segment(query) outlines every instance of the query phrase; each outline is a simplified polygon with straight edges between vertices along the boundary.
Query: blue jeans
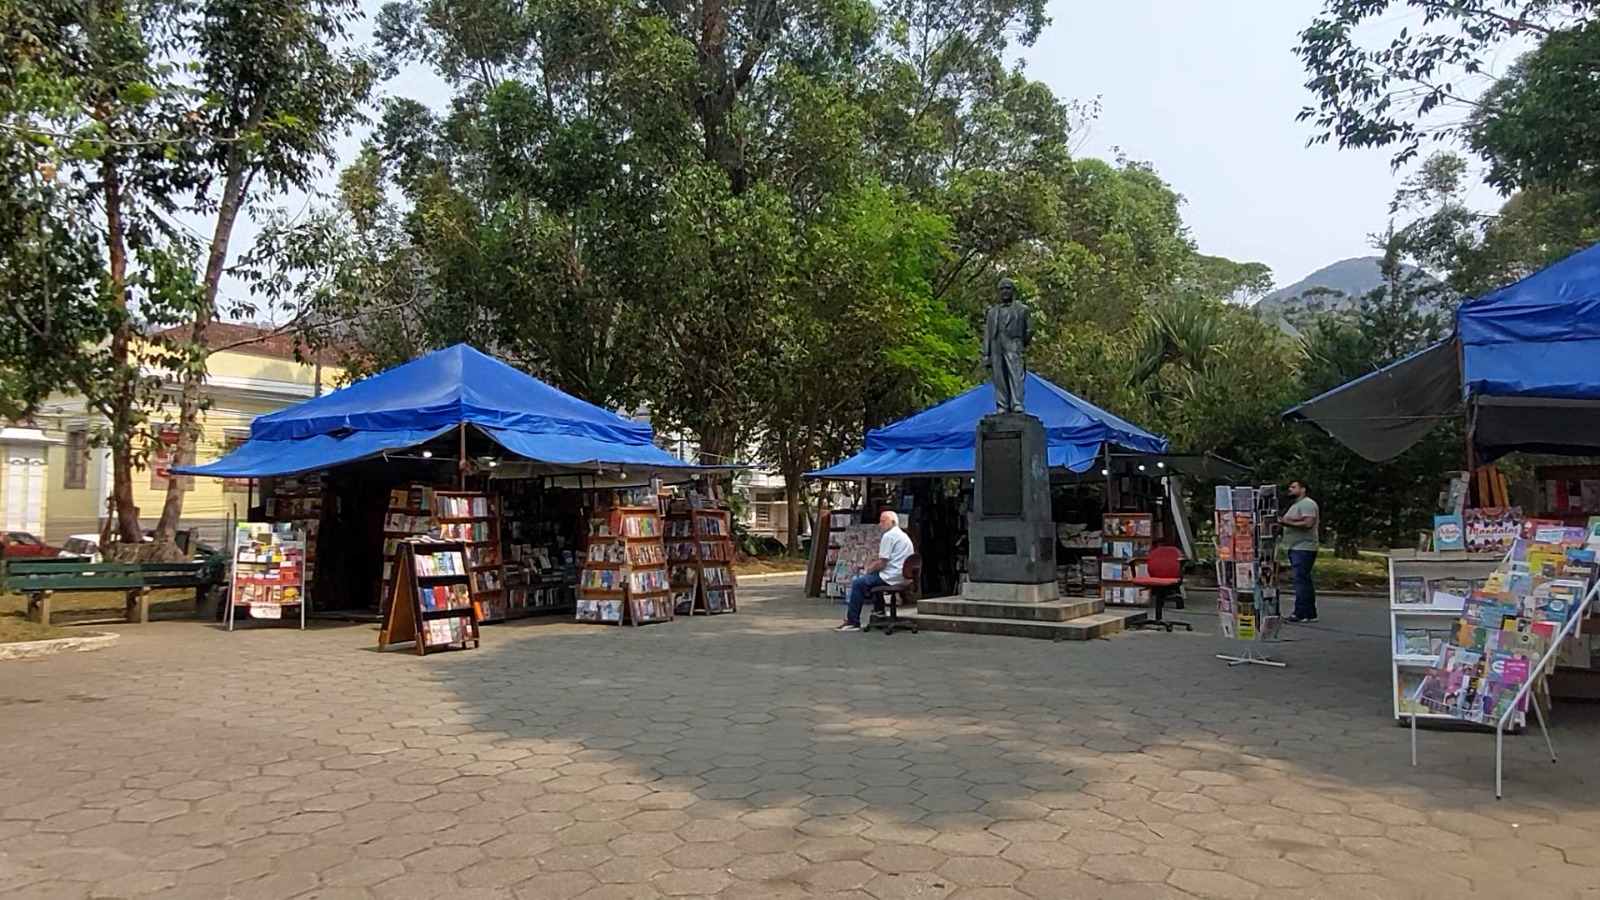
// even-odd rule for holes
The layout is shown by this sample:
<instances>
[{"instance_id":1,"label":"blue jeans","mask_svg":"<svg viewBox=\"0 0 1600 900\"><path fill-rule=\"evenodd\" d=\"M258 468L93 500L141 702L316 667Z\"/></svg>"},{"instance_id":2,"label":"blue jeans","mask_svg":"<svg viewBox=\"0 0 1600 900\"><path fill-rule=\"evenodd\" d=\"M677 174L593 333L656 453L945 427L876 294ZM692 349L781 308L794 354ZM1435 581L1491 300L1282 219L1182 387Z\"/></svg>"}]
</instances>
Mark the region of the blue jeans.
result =
<instances>
[{"instance_id":1,"label":"blue jeans","mask_svg":"<svg viewBox=\"0 0 1600 900\"><path fill-rule=\"evenodd\" d=\"M859 626L861 610L867 599L869 590L875 587L888 584L879 574L875 572L861 575L853 580L848 598L846 621L849 625ZM881 599L876 599L874 605L874 610L881 609L882 604Z\"/></svg>"},{"instance_id":2,"label":"blue jeans","mask_svg":"<svg viewBox=\"0 0 1600 900\"><path fill-rule=\"evenodd\" d=\"M1299 618L1313 618L1317 616L1316 603L1312 572L1317 554L1316 550L1288 550L1288 558L1293 571L1294 599L1293 616Z\"/></svg>"}]
</instances>

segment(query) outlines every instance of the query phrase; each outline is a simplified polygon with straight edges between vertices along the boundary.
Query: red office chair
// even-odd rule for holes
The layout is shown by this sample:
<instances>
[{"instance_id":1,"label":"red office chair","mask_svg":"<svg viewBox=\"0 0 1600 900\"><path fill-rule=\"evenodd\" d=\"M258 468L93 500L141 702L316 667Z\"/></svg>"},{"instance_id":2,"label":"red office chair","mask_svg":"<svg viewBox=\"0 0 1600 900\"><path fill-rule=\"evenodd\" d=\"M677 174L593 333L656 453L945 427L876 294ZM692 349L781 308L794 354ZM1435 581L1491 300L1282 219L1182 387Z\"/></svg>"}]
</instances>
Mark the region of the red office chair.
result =
<instances>
[{"instance_id":1,"label":"red office chair","mask_svg":"<svg viewBox=\"0 0 1600 900\"><path fill-rule=\"evenodd\" d=\"M920 554L911 554L904 563L902 569L903 584L896 586L882 585L872 588L870 594L874 601L874 611L870 613L864 632L880 628L886 636L900 630L918 633L918 625L914 620L902 619L898 616L898 608L901 602L908 599L914 601L920 597L920 577L922 562ZM879 605L886 605L886 612L875 611Z\"/></svg>"},{"instance_id":2,"label":"red office chair","mask_svg":"<svg viewBox=\"0 0 1600 900\"><path fill-rule=\"evenodd\" d=\"M1132 580L1135 585L1150 589L1152 618L1140 623L1139 627L1163 628L1170 633L1176 625L1192 632L1194 627L1188 623L1165 620L1163 616L1164 603L1169 596L1176 598L1178 607L1183 609L1182 592L1182 553L1177 547L1162 545L1153 548L1147 562L1147 575Z\"/></svg>"}]
</instances>

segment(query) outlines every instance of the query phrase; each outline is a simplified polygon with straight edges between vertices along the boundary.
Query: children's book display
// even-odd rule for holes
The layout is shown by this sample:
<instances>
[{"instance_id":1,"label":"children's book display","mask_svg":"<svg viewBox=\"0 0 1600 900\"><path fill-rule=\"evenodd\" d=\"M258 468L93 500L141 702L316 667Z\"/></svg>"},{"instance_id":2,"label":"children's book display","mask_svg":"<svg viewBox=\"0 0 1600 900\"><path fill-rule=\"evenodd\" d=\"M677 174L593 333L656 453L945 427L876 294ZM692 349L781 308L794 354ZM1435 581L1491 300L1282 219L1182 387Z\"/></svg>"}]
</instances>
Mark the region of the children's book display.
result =
<instances>
[{"instance_id":1,"label":"children's book display","mask_svg":"<svg viewBox=\"0 0 1600 900\"><path fill-rule=\"evenodd\" d=\"M274 522L287 524L302 535L305 545L303 572L303 595L309 600L315 600L318 545L324 518L338 498L325 490L321 475L312 474L277 480L273 490L273 496L265 500L266 519Z\"/></svg>"},{"instance_id":2,"label":"children's book display","mask_svg":"<svg viewBox=\"0 0 1600 900\"><path fill-rule=\"evenodd\" d=\"M393 589L379 633L378 646L383 651L393 644L412 642L416 655L423 655L431 650L453 647L464 649L480 646L476 608L478 599L472 586L470 556L471 544L461 541L430 538L408 538L400 540L394 559Z\"/></svg>"},{"instance_id":3,"label":"children's book display","mask_svg":"<svg viewBox=\"0 0 1600 900\"><path fill-rule=\"evenodd\" d=\"M1558 635L1564 637L1569 619L1584 609L1594 580L1596 555L1585 528L1556 527L1516 540L1503 562L1479 584L1470 584L1462 597L1459 584L1433 594L1433 605L1442 608L1461 602L1448 637L1443 641L1409 701L1430 715L1489 725L1506 718L1512 726L1524 725L1531 689L1515 699L1532 678L1543 673L1539 662L1554 649Z\"/></svg>"},{"instance_id":4,"label":"children's book display","mask_svg":"<svg viewBox=\"0 0 1600 900\"><path fill-rule=\"evenodd\" d=\"M1247 642L1275 641L1281 636L1280 574L1276 554L1280 532L1278 491L1273 486L1252 487L1219 485L1215 494L1216 570L1219 630L1225 637ZM1241 655L1218 654L1231 665L1250 663L1282 667L1286 664L1268 659L1250 648Z\"/></svg>"},{"instance_id":5,"label":"children's book display","mask_svg":"<svg viewBox=\"0 0 1600 900\"><path fill-rule=\"evenodd\" d=\"M465 556L478 622L482 624L503 621L507 617L506 580L500 535L499 498L480 492L435 491L434 506L439 538L463 542L466 548Z\"/></svg>"},{"instance_id":6,"label":"children's book display","mask_svg":"<svg viewBox=\"0 0 1600 900\"><path fill-rule=\"evenodd\" d=\"M304 565L305 543L302 534L289 523L244 523L235 525L230 597L226 612L226 624L229 631L233 631L237 609L244 609L252 619L282 620L284 607L298 608L300 628L304 630L307 613L304 591Z\"/></svg>"},{"instance_id":7,"label":"children's book display","mask_svg":"<svg viewBox=\"0 0 1600 900\"><path fill-rule=\"evenodd\" d=\"M384 524L383 565L378 605L381 613L387 614L387 605L393 594L391 584L395 569L396 556L401 542L408 538L427 535L433 527L434 492L431 486L418 483L391 489Z\"/></svg>"},{"instance_id":8,"label":"children's book display","mask_svg":"<svg viewBox=\"0 0 1600 900\"><path fill-rule=\"evenodd\" d=\"M669 564L664 542L665 532L661 515L655 506L618 505L594 512L589 519L590 532L579 582L575 617L577 621L610 624L641 624L669 621L673 618L673 593L669 579ZM644 497L623 498L636 502Z\"/></svg>"},{"instance_id":9,"label":"children's book display","mask_svg":"<svg viewBox=\"0 0 1600 900\"><path fill-rule=\"evenodd\" d=\"M1499 566L1501 555L1489 556L1396 549L1389 554L1392 692L1394 719L1404 722L1413 712L1425 719L1446 717L1415 704L1414 698L1423 678L1452 636L1469 596Z\"/></svg>"},{"instance_id":10,"label":"children's book display","mask_svg":"<svg viewBox=\"0 0 1600 900\"><path fill-rule=\"evenodd\" d=\"M1545 722L1549 677L1555 664L1574 637L1582 637L1581 627L1594 601L1596 586L1596 547L1589 543L1589 528L1529 519L1501 563L1468 593L1455 617L1448 620L1453 628L1437 655L1406 696L1412 733L1412 765L1418 765L1418 721L1431 716L1492 727L1496 734L1496 798L1503 796L1503 730L1525 725L1530 707L1554 762L1556 757Z\"/></svg>"},{"instance_id":11,"label":"children's book display","mask_svg":"<svg viewBox=\"0 0 1600 900\"><path fill-rule=\"evenodd\" d=\"M1153 540L1154 519L1150 513L1106 513L1102 520L1099 571L1101 598L1106 605L1129 606L1149 605L1150 593L1148 588L1139 587L1134 580L1148 576L1148 560Z\"/></svg>"}]
</instances>

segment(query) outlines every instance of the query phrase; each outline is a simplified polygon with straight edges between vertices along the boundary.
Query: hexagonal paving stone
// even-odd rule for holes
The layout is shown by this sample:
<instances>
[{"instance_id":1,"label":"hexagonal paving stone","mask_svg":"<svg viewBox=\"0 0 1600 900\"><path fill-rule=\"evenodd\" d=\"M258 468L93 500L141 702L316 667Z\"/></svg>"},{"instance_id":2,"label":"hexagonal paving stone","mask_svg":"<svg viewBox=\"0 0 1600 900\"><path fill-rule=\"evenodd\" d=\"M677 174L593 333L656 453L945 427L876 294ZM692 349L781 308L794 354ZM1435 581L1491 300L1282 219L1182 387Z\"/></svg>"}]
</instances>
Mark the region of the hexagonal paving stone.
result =
<instances>
[{"instance_id":1,"label":"hexagonal paving stone","mask_svg":"<svg viewBox=\"0 0 1600 900\"><path fill-rule=\"evenodd\" d=\"M1012 884L1023 874L1023 870L1018 866L1003 859L991 857L957 857L947 861L937 869L938 874L961 886L977 887L990 886L1003 886Z\"/></svg>"}]
</instances>

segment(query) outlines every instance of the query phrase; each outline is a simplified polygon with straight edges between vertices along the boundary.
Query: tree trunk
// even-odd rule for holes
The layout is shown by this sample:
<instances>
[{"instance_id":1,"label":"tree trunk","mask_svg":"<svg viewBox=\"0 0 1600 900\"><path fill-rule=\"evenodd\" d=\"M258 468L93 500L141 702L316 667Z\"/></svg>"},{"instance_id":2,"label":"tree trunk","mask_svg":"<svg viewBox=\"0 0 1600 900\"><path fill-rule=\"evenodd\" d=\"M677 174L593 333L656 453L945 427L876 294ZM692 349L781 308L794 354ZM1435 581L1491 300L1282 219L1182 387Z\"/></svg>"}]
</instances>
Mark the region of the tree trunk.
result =
<instances>
[{"instance_id":1,"label":"tree trunk","mask_svg":"<svg viewBox=\"0 0 1600 900\"><path fill-rule=\"evenodd\" d=\"M200 432L199 416L206 373L207 332L216 314L216 300L234 226L243 203L248 181L242 161L236 157L231 164L221 199L204 275L202 306L196 313L190 334L190 355L181 377L178 442L172 457L174 466L191 464L195 458L195 448ZM189 479L173 473L168 480L163 507L154 535L156 543L173 543L181 517Z\"/></svg>"},{"instance_id":2,"label":"tree trunk","mask_svg":"<svg viewBox=\"0 0 1600 900\"><path fill-rule=\"evenodd\" d=\"M801 480L801 466L795 466L790 470L784 472L787 515L787 534L786 549L791 554L797 554L800 550L801 533L805 519L804 492Z\"/></svg>"},{"instance_id":3,"label":"tree trunk","mask_svg":"<svg viewBox=\"0 0 1600 900\"><path fill-rule=\"evenodd\" d=\"M131 357L132 323L128 313L126 232L122 214L123 195L119 174L109 160L102 165L105 197L109 270L109 300L118 317L110 342L110 353L117 382L109 417L113 478L110 513L101 534L103 552L111 537L136 545L142 541L138 509L134 502L132 481L137 371Z\"/></svg>"}]
</instances>

